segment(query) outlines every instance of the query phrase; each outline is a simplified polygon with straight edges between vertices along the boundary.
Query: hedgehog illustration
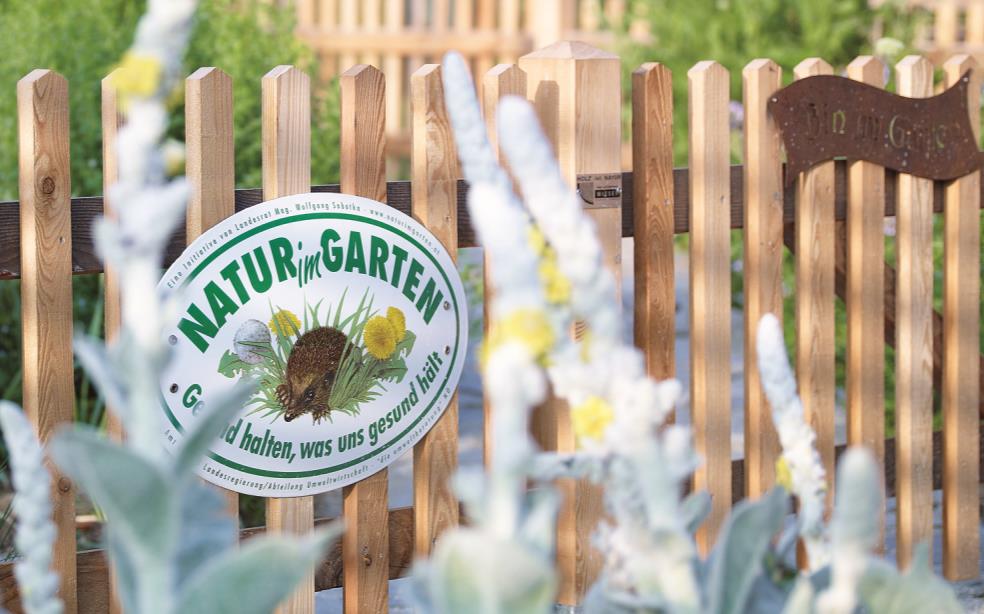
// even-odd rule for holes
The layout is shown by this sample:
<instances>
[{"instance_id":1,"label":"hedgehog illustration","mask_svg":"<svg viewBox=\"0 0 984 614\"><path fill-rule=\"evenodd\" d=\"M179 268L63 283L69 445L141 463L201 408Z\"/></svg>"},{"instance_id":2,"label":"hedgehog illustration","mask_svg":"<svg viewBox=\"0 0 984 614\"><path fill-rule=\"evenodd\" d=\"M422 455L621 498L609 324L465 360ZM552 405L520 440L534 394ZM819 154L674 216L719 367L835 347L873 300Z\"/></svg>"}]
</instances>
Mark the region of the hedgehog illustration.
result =
<instances>
[{"instance_id":1,"label":"hedgehog illustration","mask_svg":"<svg viewBox=\"0 0 984 614\"><path fill-rule=\"evenodd\" d=\"M283 418L287 423L304 414L310 413L316 423L333 411L328 402L341 360L347 349L351 347L345 334L333 327L318 327L307 332L300 336L294 345L287 360L285 382L277 387L277 396L284 410Z\"/></svg>"}]
</instances>

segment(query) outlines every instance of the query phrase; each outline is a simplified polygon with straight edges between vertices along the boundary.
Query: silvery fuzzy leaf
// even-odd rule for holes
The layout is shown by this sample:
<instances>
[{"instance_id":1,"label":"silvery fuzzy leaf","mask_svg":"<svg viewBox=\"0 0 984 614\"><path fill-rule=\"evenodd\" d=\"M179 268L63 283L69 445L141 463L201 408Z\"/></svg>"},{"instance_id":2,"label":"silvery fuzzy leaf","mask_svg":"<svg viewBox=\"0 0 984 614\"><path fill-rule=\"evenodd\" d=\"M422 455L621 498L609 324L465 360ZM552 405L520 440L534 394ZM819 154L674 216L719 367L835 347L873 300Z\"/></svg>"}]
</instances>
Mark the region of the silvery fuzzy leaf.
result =
<instances>
[{"instance_id":1,"label":"silvery fuzzy leaf","mask_svg":"<svg viewBox=\"0 0 984 614\"><path fill-rule=\"evenodd\" d=\"M722 529L709 563L707 586L709 605L708 611L717 614L736 614L743 612L753 585L763 570L762 561L776 532L780 530L787 507L787 495L781 488L774 488L758 500L741 502L736 506Z\"/></svg>"},{"instance_id":2,"label":"silvery fuzzy leaf","mask_svg":"<svg viewBox=\"0 0 984 614\"><path fill-rule=\"evenodd\" d=\"M681 502L680 513L685 522L688 533L694 534L710 512L712 500L710 494L706 491L694 491Z\"/></svg>"},{"instance_id":3,"label":"silvery fuzzy leaf","mask_svg":"<svg viewBox=\"0 0 984 614\"><path fill-rule=\"evenodd\" d=\"M204 484L197 480L186 481L179 494L181 507L180 534L177 553L176 580L179 590L200 572L201 568L215 557L233 547L236 543L238 536L238 522L231 517L227 511L226 502L216 487Z\"/></svg>"},{"instance_id":4,"label":"silvery fuzzy leaf","mask_svg":"<svg viewBox=\"0 0 984 614\"><path fill-rule=\"evenodd\" d=\"M928 562L928 552L925 544L920 544L915 550L912 562L905 573L901 574L891 565L880 560L872 558L858 586L859 599L865 606L867 611L882 614L919 614L925 612L932 612L942 614L958 614L964 611L956 597L951 586L933 574Z\"/></svg>"},{"instance_id":5,"label":"silvery fuzzy leaf","mask_svg":"<svg viewBox=\"0 0 984 614\"><path fill-rule=\"evenodd\" d=\"M814 599L814 591L810 580L801 576L797 580L792 591L789 596L783 609L781 614L814 614L814 609L813 601Z\"/></svg>"},{"instance_id":6,"label":"silvery fuzzy leaf","mask_svg":"<svg viewBox=\"0 0 984 614\"><path fill-rule=\"evenodd\" d=\"M665 607L656 606L646 607L636 603L637 599L623 593L617 593L610 591L604 578L601 578L590 587L582 605L584 614L660 614L665 611ZM660 600L661 605L666 605Z\"/></svg>"},{"instance_id":7,"label":"silvery fuzzy leaf","mask_svg":"<svg viewBox=\"0 0 984 614\"><path fill-rule=\"evenodd\" d=\"M425 583L426 602L430 604L432 614L457 614L463 612L480 612L484 614L533 614L550 612L553 606L556 581L552 557L545 557L535 553L521 543L501 539L489 533L469 528L459 528L447 532L440 538L428 565L414 572L423 575L421 582Z\"/></svg>"},{"instance_id":8,"label":"silvery fuzzy leaf","mask_svg":"<svg viewBox=\"0 0 984 614\"><path fill-rule=\"evenodd\" d=\"M159 469L137 454L88 427L78 426L72 429L60 431L51 441L50 452L53 459L62 471L77 483L103 511L112 530L116 531L127 547L160 553L173 551L174 525L172 482Z\"/></svg>"},{"instance_id":9,"label":"silvery fuzzy leaf","mask_svg":"<svg viewBox=\"0 0 984 614\"><path fill-rule=\"evenodd\" d=\"M110 410L117 414L124 426L129 420L127 413L127 394L120 370L114 368L115 362L107 348L99 341L77 333L74 339L74 351L81 365L92 380Z\"/></svg>"},{"instance_id":10,"label":"silvery fuzzy leaf","mask_svg":"<svg viewBox=\"0 0 984 614\"><path fill-rule=\"evenodd\" d=\"M790 595L791 588L788 581L781 586L774 583L768 572L759 575L753 583L746 603L740 611L744 614L774 614L782 611Z\"/></svg>"},{"instance_id":11,"label":"silvery fuzzy leaf","mask_svg":"<svg viewBox=\"0 0 984 614\"><path fill-rule=\"evenodd\" d=\"M241 548L227 551L206 565L193 577L189 579L179 597L176 611L184 614L249 613L265 614L274 610L277 604L292 593L299 582L309 573L322 557L328 545L342 533L342 524L337 522L306 537L267 536L248 541Z\"/></svg>"},{"instance_id":12,"label":"silvery fuzzy leaf","mask_svg":"<svg viewBox=\"0 0 984 614\"><path fill-rule=\"evenodd\" d=\"M244 378L238 382L230 392L212 402L191 426L186 429L176 452L174 463L176 475L180 478L193 477L196 468L212 444L220 435L224 427L243 409L256 388L256 381Z\"/></svg>"},{"instance_id":13,"label":"silvery fuzzy leaf","mask_svg":"<svg viewBox=\"0 0 984 614\"><path fill-rule=\"evenodd\" d=\"M114 578L116 590L123 612L138 612L139 578L150 571L140 569L135 563L126 545L116 531L108 530L106 540L106 547L113 565Z\"/></svg>"},{"instance_id":14,"label":"silvery fuzzy leaf","mask_svg":"<svg viewBox=\"0 0 984 614\"><path fill-rule=\"evenodd\" d=\"M531 490L527 496L528 509L520 529L519 540L535 548L545 557L550 557L555 547L556 524L559 499L557 492L550 486L540 486Z\"/></svg>"}]
</instances>

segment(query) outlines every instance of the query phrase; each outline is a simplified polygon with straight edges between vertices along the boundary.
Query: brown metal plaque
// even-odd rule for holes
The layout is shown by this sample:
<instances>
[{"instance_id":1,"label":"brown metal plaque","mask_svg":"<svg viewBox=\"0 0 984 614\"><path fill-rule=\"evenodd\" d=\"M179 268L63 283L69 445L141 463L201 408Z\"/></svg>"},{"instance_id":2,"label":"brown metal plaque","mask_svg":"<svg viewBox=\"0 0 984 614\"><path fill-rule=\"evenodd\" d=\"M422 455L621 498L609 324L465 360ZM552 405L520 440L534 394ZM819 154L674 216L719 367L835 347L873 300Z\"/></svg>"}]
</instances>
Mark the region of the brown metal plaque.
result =
<instances>
[{"instance_id":1,"label":"brown metal plaque","mask_svg":"<svg viewBox=\"0 0 984 614\"><path fill-rule=\"evenodd\" d=\"M622 199L622 180L621 173L604 173L602 174L585 174L577 175L577 188L578 194L583 202L583 209L595 209L620 207Z\"/></svg>"},{"instance_id":2,"label":"brown metal plaque","mask_svg":"<svg viewBox=\"0 0 984 614\"><path fill-rule=\"evenodd\" d=\"M820 162L838 157L872 162L900 172L937 180L955 179L979 169L984 163L984 155L979 150L969 120L967 95L971 77L968 70L956 85L938 95L928 98L907 98L845 77L815 76L796 81L776 93L768 102L768 110L777 122L787 154L786 185L791 184L799 174Z\"/></svg>"}]
</instances>

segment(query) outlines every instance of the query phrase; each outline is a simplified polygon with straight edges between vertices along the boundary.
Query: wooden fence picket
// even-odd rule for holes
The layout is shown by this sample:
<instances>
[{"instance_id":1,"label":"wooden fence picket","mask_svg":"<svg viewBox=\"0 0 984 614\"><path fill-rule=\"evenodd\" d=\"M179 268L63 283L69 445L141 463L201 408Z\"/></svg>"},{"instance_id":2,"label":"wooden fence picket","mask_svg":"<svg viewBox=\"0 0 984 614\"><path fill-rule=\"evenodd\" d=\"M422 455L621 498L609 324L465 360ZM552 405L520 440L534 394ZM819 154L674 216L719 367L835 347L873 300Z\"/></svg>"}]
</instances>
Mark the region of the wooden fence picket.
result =
<instances>
[{"instance_id":1,"label":"wooden fence picket","mask_svg":"<svg viewBox=\"0 0 984 614\"><path fill-rule=\"evenodd\" d=\"M832 160L815 166L797 177L795 208L795 252L796 374L805 415L816 433L816 446L825 470L828 488L827 497L828 512L833 500L835 468L835 392L836 388L835 355L835 197L835 166ZM794 68L796 80L818 75L833 75L833 70L828 63L818 58L808 58Z\"/></svg>"},{"instance_id":2,"label":"wooden fence picket","mask_svg":"<svg viewBox=\"0 0 984 614\"><path fill-rule=\"evenodd\" d=\"M451 124L445 105L440 65L430 64L420 68L411 76L412 142L412 215L442 243L454 260L457 254L457 192L458 162ZM456 391L450 399L444 412L435 424L414 446L413 463L413 479L416 555L423 557L428 555L441 532L458 524L458 503L450 484L457 466L458 446L458 396Z\"/></svg>"},{"instance_id":3,"label":"wooden fence picket","mask_svg":"<svg viewBox=\"0 0 984 614\"><path fill-rule=\"evenodd\" d=\"M346 529L342 544L344 599L344 613L349 614L373 614L388 610L389 545L388 502L388 472L386 468L343 489L343 504ZM382 202L386 202L385 159L385 79L379 70L371 66L359 65L346 70L341 77L341 189L343 193L358 195Z\"/></svg>"},{"instance_id":4,"label":"wooden fence picket","mask_svg":"<svg viewBox=\"0 0 984 614\"><path fill-rule=\"evenodd\" d=\"M649 375L658 380L675 377L675 332L676 306L674 262L673 112L672 71L660 63L646 63L632 73L632 124L634 212L634 343L644 354Z\"/></svg>"},{"instance_id":5,"label":"wooden fence picket","mask_svg":"<svg viewBox=\"0 0 984 614\"><path fill-rule=\"evenodd\" d=\"M770 313L781 319L783 315L782 268L783 242L783 190L779 131L767 110L768 99L782 87L782 69L772 60L757 59L749 63L743 70L744 98L744 245L743 268L745 306L744 313L744 419L745 497L756 498L768 491L775 483L775 464L780 452L779 443L759 376L756 344L758 323L764 315Z\"/></svg>"},{"instance_id":6,"label":"wooden fence picket","mask_svg":"<svg viewBox=\"0 0 984 614\"><path fill-rule=\"evenodd\" d=\"M118 181L118 157L116 149L118 132L126 122L113 83L113 72L101 80L101 107L103 182L103 212L106 217L113 218L115 213L109 194L109 188ZM104 335L108 344L116 340L121 324L121 299L118 275L111 267L106 267L104 274ZM105 410L106 414L106 429L108 434L115 439L122 439L123 431L121 421L112 408L107 406Z\"/></svg>"},{"instance_id":7,"label":"wooden fence picket","mask_svg":"<svg viewBox=\"0 0 984 614\"><path fill-rule=\"evenodd\" d=\"M979 387L974 385L980 378L979 310L981 301L980 269L981 171L976 171L946 185L944 208L944 295L943 303L944 351L942 394L944 455L943 462L943 572L948 579L960 580L978 577L980 548L979 523L979 492L980 470L977 460L980 454L979 415ZM974 59L966 55L952 57L944 66L946 87L954 87L968 70L973 70L974 81L968 89L970 120L976 138L980 133L980 79Z\"/></svg>"},{"instance_id":8,"label":"wooden fence picket","mask_svg":"<svg viewBox=\"0 0 984 614\"><path fill-rule=\"evenodd\" d=\"M72 258L71 189L69 147L69 106L68 83L64 77L52 71L39 69L31 72L17 82L21 263L21 318L23 377L23 409L43 444L59 427L73 422L74 386L72 347ZM52 568L60 576L59 594L67 614L76 614L77 602L75 501L76 485L53 465L49 465L52 475L52 519L58 531L52 554Z\"/></svg>"},{"instance_id":9,"label":"wooden fence picket","mask_svg":"<svg viewBox=\"0 0 984 614\"><path fill-rule=\"evenodd\" d=\"M569 185L576 186L580 175L619 175L621 146L620 64L618 56L580 42L560 42L520 58L519 65L527 74L527 97L534 105L539 119L557 154L560 168ZM559 512L557 535L557 558L560 575L559 603L573 605L581 602L587 590L600 571L602 560L600 552L591 544L591 537L603 512L601 487L586 479L557 481L564 500ZM551 398L535 412L531 422L534 436L544 449L568 452L575 450L576 442L571 425L569 408L557 398ZM616 278L616 303L621 305L621 234L622 212L619 206L589 208L585 212L594 221L602 248L604 263Z\"/></svg>"},{"instance_id":10,"label":"wooden fence picket","mask_svg":"<svg viewBox=\"0 0 984 614\"><path fill-rule=\"evenodd\" d=\"M884 378L885 374L884 293L884 201L885 169L868 161L849 161L846 237L847 277L847 357L847 429L849 444L867 446L881 465L885 462ZM883 87L884 64L876 58L863 55L851 62L847 68L848 77L876 87ZM880 520L883 525L883 512Z\"/></svg>"},{"instance_id":11,"label":"wooden fence picket","mask_svg":"<svg viewBox=\"0 0 984 614\"><path fill-rule=\"evenodd\" d=\"M897 561L900 567L908 566L916 544L925 543L931 550L933 543L932 440L933 373L933 238L933 181L901 173L898 178L896 239L897 243L896 325L896 394L895 398L896 432ZM930 97L933 93L933 68L929 61L919 56L907 56L896 65L898 94L910 97Z\"/></svg>"},{"instance_id":12,"label":"wooden fence picket","mask_svg":"<svg viewBox=\"0 0 984 614\"><path fill-rule=\"evenodd\" d=\"M525 72L514 64L498 64L483 75L481 89L481 98L486 128L493 149L501 164L506 165L499 150L496 120L496 111L498 102L503 96L512 95L525 97L527 85ZM490 259L486 256L483 263L483 338L488 338L491 321L491 306L493 298L491 264ZM492 408L487 395L483 394L483 462L487 468L491 465L493 445Z\"/></svg>"},{"instance_id":13,"label":"wooden fence picket","mask_svg":"<svg viewBox=\"0 0 984 614\"><path fill-rule=\"evenodd\" d=\"M709 552L730 509L731 495L731 392L730 355L731 349L730 226L726 208L730 201L729 132L729 72L717 62L704 61L697 64L689 71L690 163L690 240L691 418L697 452L704 458L704 464L694 474L694 489L707 490L712 496L712 510L697 534L697 543L703 554Z\"/></svg>"},{"instance_id":14,"label":"wooden fence picket","mask_svg":"<svg viewBox=\"0 0 984 614\"><path fill-rule=\"evenodd\" d=\"M310 153L311 140L310 85L308 75L292 66L280 65L262 77L262 141L263 199L268 200L309 191L311 162ZM313 531L313 497L273 498L266 498L266 526L269 533L303 534ZM296 592L278 606L277 614L312 614L314 610L314 578L312 573L299 583Z\"/></svg>"},{"instance_id":15,"label":"wooden fence picket","mask_svg":"<svg viewBox=\"0 0 984 614\"><path fill-rule=\"evenodd\" d=\"M235 213L234 193L235 183L233 129L233 106L232 79L219 68L208 67L198 69L186 79L185 111L186 175L189 185L189 197L186 216L186 243L190 244L208 229ZM229 514L239 524L239 495L235 491L218 487L226 501Z\"/></svg>"}]
</instances>

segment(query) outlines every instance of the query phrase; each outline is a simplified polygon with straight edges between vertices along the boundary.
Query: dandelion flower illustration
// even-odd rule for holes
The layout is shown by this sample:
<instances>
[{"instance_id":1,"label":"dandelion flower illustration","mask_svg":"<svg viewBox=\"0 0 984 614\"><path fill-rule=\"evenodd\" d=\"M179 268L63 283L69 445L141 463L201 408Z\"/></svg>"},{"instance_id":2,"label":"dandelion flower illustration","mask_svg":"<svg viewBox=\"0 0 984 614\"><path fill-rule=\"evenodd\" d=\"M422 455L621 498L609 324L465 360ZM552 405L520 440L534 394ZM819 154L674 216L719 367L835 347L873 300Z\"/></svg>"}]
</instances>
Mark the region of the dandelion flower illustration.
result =
<instances>
[{"instance_id":1,"label":"dandelion flower illustration","mask_svg":"<svg viewBox=\"0 0 984 614\"><path fill-rule=\"evenodd\" d=\"M289 335L298 333L300 329L301 324L297 316L288 310L282 309L274 313L269 323L270 330L275 333L279 332L283 335Z\"/></svg>"},{"instance_id":2,"label":"dandelion flower illustration","mask_svg":"<svg viewBox=\"0 0 984 614\"><path fill-rule=\"evenodd\" d=\"M573 428L578 439L589 439L600 441L603 437L606 430L614 418L614 412L608 402L596 396L590 396L582 403L571 409L571 419Z\"/></svg>"},{"instance_id":3,"label":"dandelion flower illustration","mask_svg":"<svg viewBox=\"0 0 984 614\"><path fill-rule=\"evenodd\" d=\"M400 309L391 306L387 309L386 318L390 323L392 325L397 343L403 340L406 335L406 323L405 316Z\"/></svg>"},{"instance_id":4,"label":"dandelion flower illustration","mask_svg":"<svg viewBox=\"0 0 984 614\"><path fill-rule=\"evenodd\" d=\"M363 336L366 350L374 357L380 360L388 359L394 353L397 342L397 336L392 323L386 317L380 316L374 316L366 322L363 332Z\"/></svg>"},{"instance_id":5,"label":"dandelion flower illustration","mask_svg":"<svg viewBox=\"0 0 984 614\"><path fill-rule=\"evenodd\" d=\"M255 351L258 344L269 345L271 341L270 333L265 325L261 321L254 319L249 319L243 323L237 331L234 338L234 351L240 360L249 364L257 364L263 360L263 357Z\"/></svg>"}]
</instances>

